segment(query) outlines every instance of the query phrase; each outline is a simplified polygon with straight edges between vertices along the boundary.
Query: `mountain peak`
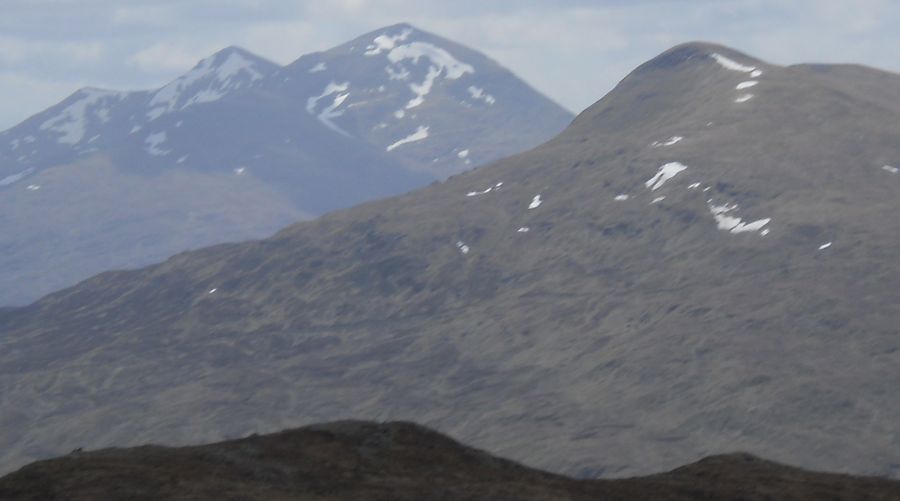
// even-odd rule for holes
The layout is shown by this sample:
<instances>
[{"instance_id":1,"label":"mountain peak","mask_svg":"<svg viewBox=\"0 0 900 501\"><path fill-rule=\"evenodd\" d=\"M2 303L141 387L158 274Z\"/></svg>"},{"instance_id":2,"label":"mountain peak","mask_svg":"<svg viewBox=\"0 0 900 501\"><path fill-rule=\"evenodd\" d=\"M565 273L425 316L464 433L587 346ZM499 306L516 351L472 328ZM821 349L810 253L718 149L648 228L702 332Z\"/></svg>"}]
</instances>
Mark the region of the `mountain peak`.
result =
<instances>
[{"instance_id":1,"label":"mountain peak","mask_svg":"<svg viewBox=\"0 0 900 501\"><path fill-rule=\"evenodd\" d=\"M230 45L214 53L210 56L200 61L198 65L203 64L204 61L210 60L214 65L218 66L226 62L228 59L238 57L248 60L256 64L267 65L276 65L276 64L242 47L234 45Z\"/></svg>"},{"instance_id":2,"label":"mountain peak","mask_svg":"<svg viewBox=\"0 0 900 501\"><path fill-rule=\"evenodd\" d=\"M148 118L155 119L168 112L186 108L194 104L215 101L221 98L230 91L249 87L278 69L278 65L237 46L229 46L202 60L188 72L155 92L150 102L152 108L148 114Z\"/></svg>"},{"instance_id":3,"label":"mountain peak","mask_svg":"<svg viewBox=\"0 0 900 501\"><path fill-rule=\"evenodd\" d=\"M395 24L384 27L378 30L374 30L374 32L381 31L394 31L405 30L422 31L415 26L407 22L401 22Z\"/></svg>"},{"instance_id":4,"label":"mountain peak","mask_svg":"<svg viewBox=\"0 0 900 501\"><path fill-rule=\"evenodd\" d=\"M663 69L674 68L686 63L713 60L727 69L739 71L752 72L764 62L729 47L705 41L692 41L674 46L637 68L635 73L650 69Z\"/></svg>"}]
</instances>

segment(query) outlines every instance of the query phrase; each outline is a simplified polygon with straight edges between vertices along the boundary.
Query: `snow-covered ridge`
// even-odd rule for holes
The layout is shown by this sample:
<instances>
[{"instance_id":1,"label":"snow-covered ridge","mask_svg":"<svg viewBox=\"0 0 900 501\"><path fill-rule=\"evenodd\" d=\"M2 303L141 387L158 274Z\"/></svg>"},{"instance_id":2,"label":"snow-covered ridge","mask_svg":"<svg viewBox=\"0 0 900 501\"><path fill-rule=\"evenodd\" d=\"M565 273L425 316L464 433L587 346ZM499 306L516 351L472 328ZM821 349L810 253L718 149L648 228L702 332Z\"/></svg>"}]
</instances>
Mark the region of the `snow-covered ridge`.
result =
<instances>
[{"instance_id":1,"label":"snow-covered ridge","mask_svg":"<svg viewBox=\"0 0 900 501\"><path fill-rule=\"evenodd\" d=\"M149 103L148 119L154 120L166 113L187 108L195 104L210 102L220 99L229 91L251 86L255 82L264 78L262 71L257 67L257 63L235 50L229 51L224 60L220 61L221 53L202 60L190 71L155 92Z\"/></svg>"},{"instance_id":2,"label":"snow-covered ridge","mask_svg":"<svg viewBox=\"0 0 900 501\"><path fill-rule=\"evenodd\" d=\"M101 124L109 120L111 107L123 99L129 93L93 88L85 88L77 91L75 100L55 116L43 122L40 126L40 130L48 130L62 135L57 139L58 143L73 145L80 143L84 138L89 121L93 118Z\"/></svg>"}]
</instances>

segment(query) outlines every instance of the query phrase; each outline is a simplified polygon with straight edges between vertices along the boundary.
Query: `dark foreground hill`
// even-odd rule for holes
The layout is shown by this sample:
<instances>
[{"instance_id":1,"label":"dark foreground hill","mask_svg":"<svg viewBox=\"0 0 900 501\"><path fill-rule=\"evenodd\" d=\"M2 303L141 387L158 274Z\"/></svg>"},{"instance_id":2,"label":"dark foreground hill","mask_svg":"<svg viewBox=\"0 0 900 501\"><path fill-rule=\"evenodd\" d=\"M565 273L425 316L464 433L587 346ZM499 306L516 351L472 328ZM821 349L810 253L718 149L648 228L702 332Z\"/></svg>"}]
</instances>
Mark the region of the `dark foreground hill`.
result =
<instances>
[{"instance_id":1,"label":"dark foreground hill","mask_svg":"<svg viewBox=\"0 0 900 501\"><path fill-rule=\"evenodd\" d=\"M853 500L900 500L900 482L874 478L812 472L762 460L746 454L717 455L663 474L617 480L577 480L532 469L465 446L445 436L415 424L399 422L382 424L349 421L337 422L203 446L172 448L151 446L72 453L61 458L35 463L0 479L0 497L3 501L150 500L396 500L634 500L645 499L658 501L728 499L748 501Z\"/></svg>"},{"instance_id":2,"label":"dark foreground hill","mask_svg":"<svg viewBox=\"0 0 900 501\"><path fill-rule=\"evenodd\" d=\"M204 248L137 271L105 273L25 308L0 311L0 460L6 470L81 447L209 442L348 417L414 420L531 466L588 476L626 476L666 470L710 455L739 450L806 468L890 476L900 474L900 268L896 259L900 239L900 104L894 98L900 77L865 68L769 65L723 47L690 43L674 48L637 69L554 140L538 148L400 197L364 205L290 227L268 240Z\"/></svg>"}]
</instances>

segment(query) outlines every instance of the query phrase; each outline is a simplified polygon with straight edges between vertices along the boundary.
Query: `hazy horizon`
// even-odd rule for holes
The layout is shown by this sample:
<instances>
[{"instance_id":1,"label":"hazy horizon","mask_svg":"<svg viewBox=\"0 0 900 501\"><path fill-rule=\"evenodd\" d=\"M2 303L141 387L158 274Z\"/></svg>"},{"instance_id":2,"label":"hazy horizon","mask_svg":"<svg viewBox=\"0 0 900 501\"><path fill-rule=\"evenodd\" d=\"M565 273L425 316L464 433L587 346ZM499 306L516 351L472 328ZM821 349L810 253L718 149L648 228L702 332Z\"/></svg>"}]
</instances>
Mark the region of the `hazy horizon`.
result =
<instances>
[{"instance_id":1,"label":"hazy horizon","mask_svg":"<svg viewBox=\"0 0 900 501\"><path fill-rule=\"evenodd\" d=\"M670 47L693 39L723 44L776 64L847 62L865 64L891 71L900 71L900 34L894 29L900 20L900 4L879 0L855 2L802 0L787 6L773 0L684 1L680 0L515 2L507 1L418 2L414 12L402 1L343 0L332 2L253 0L176 2L172 0L116 2L108 0L13 0L0 7L0 91L13 98L0 111L1 131L52 105L84 85L125 90L156 88L185 72L203 58L227 46L237 45L283 65L305 54L327 49L370 31L404 21L487 54L575 114L599 99L634 67Z\"/></svg>"}]
</instances>

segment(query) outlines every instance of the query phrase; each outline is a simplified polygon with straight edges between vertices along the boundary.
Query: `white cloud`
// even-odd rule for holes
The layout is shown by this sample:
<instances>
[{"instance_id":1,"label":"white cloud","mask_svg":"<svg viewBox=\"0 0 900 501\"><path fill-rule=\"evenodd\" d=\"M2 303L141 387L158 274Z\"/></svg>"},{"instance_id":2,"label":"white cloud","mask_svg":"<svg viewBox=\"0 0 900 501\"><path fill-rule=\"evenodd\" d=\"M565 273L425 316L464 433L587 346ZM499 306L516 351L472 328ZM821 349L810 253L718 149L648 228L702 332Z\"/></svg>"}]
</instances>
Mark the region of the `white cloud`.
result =
<instances>
[{"instance_id":1,"label":"white cloud","mask_svg":"<svg viewBox=\"0 0 900 501\"><path fill-rule=\"evenodd\" d=\"M11 37L0 37L0 60L8 64L18 63L27 58L30 52L30 49L25 41L23 40Z\"/></svg>"},{"instance_id":2,"label":"white cloud","mask_svg":"<svg viewBox=\"0 0 900 501\"><path fill-rule=\"evenodd\" d=\"M99 60L103 53L103 45L98 42L50 42L38 40L28 40L9 36L0 38L0 59L8 64L16 64L25 62L29 59L36 58L47 60L58 58L71 59L77 62L94 62Z\"/></svg>"},{"instance_id":3,"label":"white cloud","mask_svg":"<svg viewBox=\"0 0 900 501\"><path fill-rule=\"evenodd\" d=\"M252 24L246 28L237 44L251 51L281 64L286 64L293 61L303 54L326 49L330 47L328 34L323 32L314 23L302 21L291 21L287 22L262 22Z\"/></svg>"},{"instance_id":4,"label":"white cloud","mask_svg":"<svg viewBox=\"0 0 900 501\"><path fill-rule=\"evenodd\" d=\"M146 73L170 73L174 71L187 71L201 60L223 46L188 47L184 44L176 44L164 42L160 42L133 53L128 58L128 63Z\"/></svg>"},{"instance_id":5,"label":"white cloud","mask_svg":"<svg viewBox=\"0 0 900 501\"><path fill-rule=\"evenodd\" d=\"M96 62L102 59L105 49L104 45L99 42L88 42L84 43L67 43L55 44L52 48L45 50L46 53L55 49L65 57L69 57L78 62Z\"/></svg>"},{"instance_id":6,"label":"white cloud","mask_svg":"<svg viewBox=\"0 0 900 501\"><path fill-rule=\"evenodd\" d=\"M113 11L110 19L113 24L120 25L162 25L174 23L178 19L177 12L172 6L156 5L127 5L116 7Z\"/></svg>"}]
</instances>

